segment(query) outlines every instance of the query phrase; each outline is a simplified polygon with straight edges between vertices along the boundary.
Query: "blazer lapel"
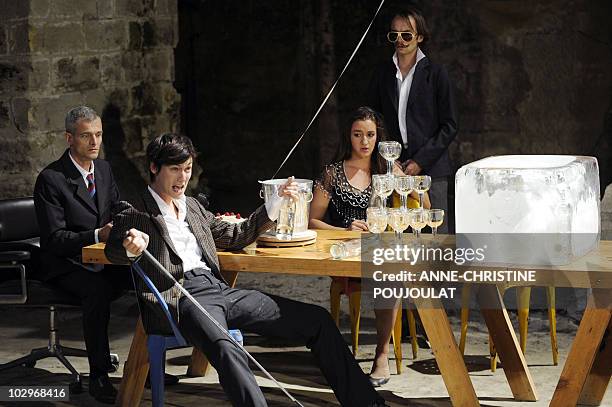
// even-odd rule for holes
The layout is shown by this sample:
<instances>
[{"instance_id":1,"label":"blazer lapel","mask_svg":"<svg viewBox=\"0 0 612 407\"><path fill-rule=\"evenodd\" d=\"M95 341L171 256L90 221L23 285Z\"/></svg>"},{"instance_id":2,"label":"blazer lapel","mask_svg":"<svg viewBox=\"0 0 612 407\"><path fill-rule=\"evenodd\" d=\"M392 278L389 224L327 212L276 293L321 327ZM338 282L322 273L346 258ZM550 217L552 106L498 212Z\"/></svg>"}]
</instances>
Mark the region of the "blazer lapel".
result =
<instances>
[{"instance_id":1,"label":"blazer lapel","mask_svg":"<svg viewBox=\"0 0 612 407\"><path fill-rule=\"evenodd\" d=\"M160 210L157 203L153 197L147 189L143 195L143 200L145 204L147 212L150 214L152 222L154 223L158 230L162 238L171 251L178 257L180 257L170 238L168 230Z\"/></svg>"},{"instance_id":2,"label":"blazer lapel","mask_svg":"<svg viewBox=\"0 0 612 407\"><path fill-rule=\"evenodd\" d=\"M397 69L393 63L391 63L386 75L385 81L385 85L387 92L396 112L398 111L398 104L399 94L397 82L396 73Z\"/></svg>"},{"instance_id":3,"label":"blazer lapel","mask_svg":"<svg viewBox=\"0 0 612 407\"><path fill-rule=\"evenodd\" d=\"M95 171L94 177L95 181L96 189L96 194L97 206L100 210L104 211L104 206L103 206L107 199L107 181L105 175L102 171Z\"/></svg>"},{"instance_id":4,"label":"blazer lapel","mask_svg":"<svg viewBox=\"0 0 612 407\"><path fill-rule=\"evenodd\" d=\"M75 194L83 204L97 214L98 210L92 198L90 197L81 174L77 169L68 155L68 151L67 149L61 159L64 168L64 172L67 178L68 183L73 186Z\"/></svg>"},{"instance_id":5,"label":"blazer lapel","mask_svg":"<svg viewBox=\"0 0 612 407\"><path fill-rule=\"evenodd\" d=\"M203 228L201 220L199 220L195 214L198 209L191 206L190 200L187 198L187 207L186 220L190 227L192 232L201 248L208 266L212 268L217 267L218 261L216 254L215 242L210 239L208 234L206 234Z\"/></svg>"},{"instance_id":6,"label":"blazer lapel","mask_svg":"<svg viewBox=\"0 0 612 407\"><path fill-rule=\"evenodd\" d=\"M427 69L429 66L429 61L427 56L417 63L415 70L407 103L407 106L411 106L415 101L418 97L420 90L427 81L428 77L429 70Z\"/></svg>"}]
</instances>

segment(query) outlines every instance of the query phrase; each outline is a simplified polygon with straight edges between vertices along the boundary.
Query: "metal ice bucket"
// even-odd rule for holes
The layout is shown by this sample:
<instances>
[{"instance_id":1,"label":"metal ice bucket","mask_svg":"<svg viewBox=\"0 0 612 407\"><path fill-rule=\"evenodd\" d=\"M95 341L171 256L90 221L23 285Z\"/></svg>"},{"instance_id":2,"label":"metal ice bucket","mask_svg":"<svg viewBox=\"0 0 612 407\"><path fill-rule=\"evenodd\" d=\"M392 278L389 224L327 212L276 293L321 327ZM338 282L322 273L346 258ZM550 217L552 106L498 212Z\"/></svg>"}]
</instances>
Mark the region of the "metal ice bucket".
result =
<instances>
[{"instance_id":1,"label":"metal ice bucket","mask_svg":"<svg viewBox=\"0 0 612 407\"><path fill-rule=\"evenodd\" d=\"M296 204L296 211L293 230L294 235L308 230L309 218L309 211L310 203L313 197L312 191L313 181L306 179L295 179L294 181L298 184L299 198ZM278 189L287 182L287 179L270 179L272 180L259 181L261 184L260 196L266 203L273 197L278 195Z\"/></svg>"}]
</instances>

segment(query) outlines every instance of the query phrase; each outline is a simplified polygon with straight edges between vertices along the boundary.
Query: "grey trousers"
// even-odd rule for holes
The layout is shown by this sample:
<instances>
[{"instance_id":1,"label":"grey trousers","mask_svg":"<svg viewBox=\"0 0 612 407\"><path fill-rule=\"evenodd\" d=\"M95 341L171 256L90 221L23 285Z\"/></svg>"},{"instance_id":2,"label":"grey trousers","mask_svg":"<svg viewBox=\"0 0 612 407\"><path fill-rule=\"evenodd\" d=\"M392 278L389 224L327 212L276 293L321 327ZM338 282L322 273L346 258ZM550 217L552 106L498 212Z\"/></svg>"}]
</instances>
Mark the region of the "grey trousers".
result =
<instances>
[{"instance_id":1,"label":"grey trousers","mask_svg":"<svg viewBox=\"0 0 612 407\"><path fill-rule=\"evenodd\" d=\"M383 402L355 360L327 310L321 307L267 294L254 290L232 288L216 278L209 270L197 269L185 273L184 287L222 326L235 328L265 336L282 338L300 341L310 349L318 365L341 405L348 407L363 407ZM249 366L247 356L219 331L187 298L183 296L179 303L179 329L188 341L204 353L218 372L221 385L234 406L257 407L268 406Z\"/></svg>"},{"instance_id":2,"label":"grey trousers","mask_svg":"<svg viewBox=\"0 0 612 407\"><path fill-rule=\"evenodd\" d=\"M448 224L449 216L448 208L449 206L447 197L448 191L448 177L440 177L436 178L432 178L432 184L429 191L429 196L431 203L432 209L443 209L445 212L445 216L444 223L437 229L438 233L448 233L449 228Z\"/></svg>"}]
</instances>

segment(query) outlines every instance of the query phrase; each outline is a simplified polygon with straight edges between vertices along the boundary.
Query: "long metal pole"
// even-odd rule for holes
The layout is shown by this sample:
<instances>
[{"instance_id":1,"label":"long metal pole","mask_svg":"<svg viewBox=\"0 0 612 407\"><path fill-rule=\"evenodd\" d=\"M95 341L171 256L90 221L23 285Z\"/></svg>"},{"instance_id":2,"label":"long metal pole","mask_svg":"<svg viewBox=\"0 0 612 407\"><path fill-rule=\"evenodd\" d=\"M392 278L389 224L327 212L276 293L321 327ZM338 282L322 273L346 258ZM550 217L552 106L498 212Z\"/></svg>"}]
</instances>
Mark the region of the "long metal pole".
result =
<instances>
[{"instance_id":1,"label":"long metal pole","mask_svg":"<svg viewBox=\"0 0 612 407\"><path fill-rule=\"evenodd\" d=\"M204 307L179 283L173 277L162 264L145 249L143 252L143 256L153 264L157 269L161 271L174 282L174 286L178 288L212 323L233 343L242 350L251 361L270 379L287 395L287 397L297 405L303 407L303 405L297 400L258 362L240 343L236 341L222 325L212 317Z\"/></svg>"}]
</instances>

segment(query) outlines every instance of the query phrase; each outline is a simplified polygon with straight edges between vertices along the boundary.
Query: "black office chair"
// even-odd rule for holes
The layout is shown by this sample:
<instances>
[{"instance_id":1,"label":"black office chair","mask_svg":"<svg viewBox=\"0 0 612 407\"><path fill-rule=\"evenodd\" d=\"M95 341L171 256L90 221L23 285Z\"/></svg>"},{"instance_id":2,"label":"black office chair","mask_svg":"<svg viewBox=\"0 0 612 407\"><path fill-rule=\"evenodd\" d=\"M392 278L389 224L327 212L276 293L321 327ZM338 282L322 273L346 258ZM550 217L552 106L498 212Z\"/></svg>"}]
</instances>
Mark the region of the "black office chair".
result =
<instances>
[{"instance_id":1,"label":"black office chair","mask_svg":"<svg viewBox=\"0 0 612 407\"><path fill-rule=\"evenodd\" d=\"M0 365L0 371L17 366L34 367L37 361L49 357L56 357L73 375L73 381L70 385L70 391L74 393L82 392L81 376L68 360L66 356L88 357L86 351L60 345L56 317L56 308L80 306L79 299L54 287L48 285L36 279L36 272L40 266L40 254L39 231L32 197L3 200L0 200L0 304L6 304L43 307L49 308L49 341L46 347L33 349L30 354L10 362ZM116 371L119 364L118 356L111 353L111 360ZM11 274L11 269L16 271Z\"/></svg>"}]
</instances>

